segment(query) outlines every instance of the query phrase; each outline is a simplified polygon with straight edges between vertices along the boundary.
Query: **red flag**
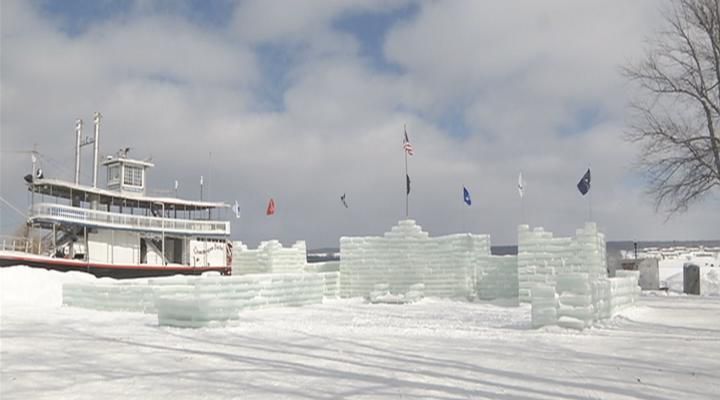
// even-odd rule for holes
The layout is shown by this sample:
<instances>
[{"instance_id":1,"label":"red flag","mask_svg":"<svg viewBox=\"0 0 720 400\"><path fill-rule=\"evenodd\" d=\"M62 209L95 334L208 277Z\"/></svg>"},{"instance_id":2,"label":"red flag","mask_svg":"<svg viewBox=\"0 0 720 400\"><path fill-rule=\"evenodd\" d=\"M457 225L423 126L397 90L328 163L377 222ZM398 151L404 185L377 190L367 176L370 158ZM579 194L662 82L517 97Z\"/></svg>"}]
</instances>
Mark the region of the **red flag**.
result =
<instances>
[{"instance_id":1,"label":"red flag","mask_svg":"<svg viewBox=\"0 0 720 400\"><path fill-rule=\"evenodd\" d=\"M273 199L271 198L269 201L268 206L266 211L266 215L273 215L275 212L275 203Z\"/></svg>"}]
</instances>

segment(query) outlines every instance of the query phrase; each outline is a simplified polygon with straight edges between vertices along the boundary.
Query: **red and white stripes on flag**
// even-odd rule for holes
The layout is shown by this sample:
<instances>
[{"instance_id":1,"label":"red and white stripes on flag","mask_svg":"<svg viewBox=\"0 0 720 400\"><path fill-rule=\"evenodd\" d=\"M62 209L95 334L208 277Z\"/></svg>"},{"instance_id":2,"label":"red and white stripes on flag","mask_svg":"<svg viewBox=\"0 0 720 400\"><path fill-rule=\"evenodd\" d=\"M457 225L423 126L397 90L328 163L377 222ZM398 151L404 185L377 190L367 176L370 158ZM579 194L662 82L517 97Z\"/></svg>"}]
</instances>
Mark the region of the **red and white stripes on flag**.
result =
<instances>
[{"instance_id":1,"label":"red and white stripes on flag","mask_svg":"<svg viewBox=\"0 0 720 400\"><path fill-rule=\"evenodd\" d=\"M412 144L410 143L406 129L405 128L403 142L403 147L406 153L411 156L414 155L414 152Z\"/></svg>"}]
</instances>

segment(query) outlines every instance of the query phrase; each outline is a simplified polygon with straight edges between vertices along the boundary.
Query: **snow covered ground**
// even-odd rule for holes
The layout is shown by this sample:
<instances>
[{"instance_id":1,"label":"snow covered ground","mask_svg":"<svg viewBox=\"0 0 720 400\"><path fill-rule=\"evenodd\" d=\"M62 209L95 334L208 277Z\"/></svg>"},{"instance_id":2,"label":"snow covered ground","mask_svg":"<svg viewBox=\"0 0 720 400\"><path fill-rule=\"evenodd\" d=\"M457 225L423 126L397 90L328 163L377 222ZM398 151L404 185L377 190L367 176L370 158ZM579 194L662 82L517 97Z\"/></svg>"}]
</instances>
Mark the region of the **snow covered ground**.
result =
<instances>
[{"instance_id":1,"label":"snow covered ground","mask_svg":"<svg viewBox=\"0 0 720 400\"><path fill-rule=\"evenodd\" d=\"M115 313L60 307L59 287L62 281L72 281L89 277L20 268L0 268L0 399L80 399L151 398L192 399L238 398L251 399L387 399L410 398L459 399L716 399L720 389L720 298L680 296L642 297L639 306L582 333L555 327L531 330L529 306L506 308L480 304L427 299L411 305L366 304L360 299L328 301L324 304L297 308L267 309L243 312L240 321L226 328L188 329L158 327L155 314Z\"/></svg>"}]
</instances>

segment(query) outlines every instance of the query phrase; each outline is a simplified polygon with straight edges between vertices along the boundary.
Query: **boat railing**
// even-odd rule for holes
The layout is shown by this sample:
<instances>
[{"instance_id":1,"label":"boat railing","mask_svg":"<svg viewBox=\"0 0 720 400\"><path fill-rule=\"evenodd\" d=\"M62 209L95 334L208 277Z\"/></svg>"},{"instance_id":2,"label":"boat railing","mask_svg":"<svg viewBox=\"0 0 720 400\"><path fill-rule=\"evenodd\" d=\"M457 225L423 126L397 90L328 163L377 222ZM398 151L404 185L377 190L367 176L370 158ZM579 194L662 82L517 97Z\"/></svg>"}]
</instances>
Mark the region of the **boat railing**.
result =
<instances>
[{"instance_id":1,"label":"boat railing","mask_svg":"<svg viewBox=\"0 0 720 400\"><path fill-rule=\"evenodd\" d=\"M64 205L47 203L39 203L32 207L32 218L48 217L54 220L84 224L92 224L110 227L126 228L159 232L163 231L188 233L226 235L230 233L229 221L221 221L188 220L134 215L79 208Z\"/></svg>"},{"instance_id":2,"label":"boat railing","mask_svg":"<svg viewBox=\"0 0 720 400\"><path fill-rule=\"evenodd\" d=\"M42 250L42 245L40 241L25 237L20 237L8 236L0 235L0 250L7 251L12 251L28 253L35 254L40 254L41 248Z\"/></svg>"}]
</instances>

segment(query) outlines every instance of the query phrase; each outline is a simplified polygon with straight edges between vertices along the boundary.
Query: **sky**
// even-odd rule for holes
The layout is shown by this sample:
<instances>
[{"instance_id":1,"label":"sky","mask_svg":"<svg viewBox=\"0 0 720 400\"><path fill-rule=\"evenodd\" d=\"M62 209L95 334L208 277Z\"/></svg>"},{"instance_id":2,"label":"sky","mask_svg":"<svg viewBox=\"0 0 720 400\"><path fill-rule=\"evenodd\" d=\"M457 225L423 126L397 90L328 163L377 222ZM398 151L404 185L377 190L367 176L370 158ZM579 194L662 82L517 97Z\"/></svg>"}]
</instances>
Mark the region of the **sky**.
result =
<instances>
[{"instance_id":1,"label":"sky","mask_svg":"<svg viewBox=\"0 0 720 400\"><path fill-rule=\"evenodd\" d=\"M278 239L286 244L305 239L309 248L337 247L341 236L380 235L405 217L405 159L401 141L405 126L415 151L408 160L410 217L433 236L466 231L490 234L493 244L516 244L518 224L525 222L567 237L591 217L610 240L691 240L720 238L720 193L712 193L685 213L671 217L656 211L634 162L640 148L623 140L628 118L628 101L638 94L619 72L621 66L636 61L647 48L648 39L662 28L662 2L651 0L622 1L520 0L510 2L369 0L348 1L110 0L26 1L2 0L0 62L0 193L19 211L27 210L29 196L21 178L31 169L29 150L36 146L46 178L73 179L75 119L84 119L86 136L91 134L93 112L103 113L99 151L103 156L130 146L130 156L151 160L156 166L148 172L149 195L170 195L177 179L181 198L200 199L200 176L204 176L204 199L240 204L241 218L232 220L232 237L255 247L261 240ZM11 235L25 218L4 203L0 205L0 232ZM575 186L588 167L593 171L590 195L582 197ZM82 183L91 183L91 149L83 148ZM526 183L522 203L515 187L520 170ZM269 217L264 212L270 197L276 201L276 215ZM463 203L463 185L472 193L472 207ZM349 209L339 201L345 192Z\"/></svg>"}]
</instances>

